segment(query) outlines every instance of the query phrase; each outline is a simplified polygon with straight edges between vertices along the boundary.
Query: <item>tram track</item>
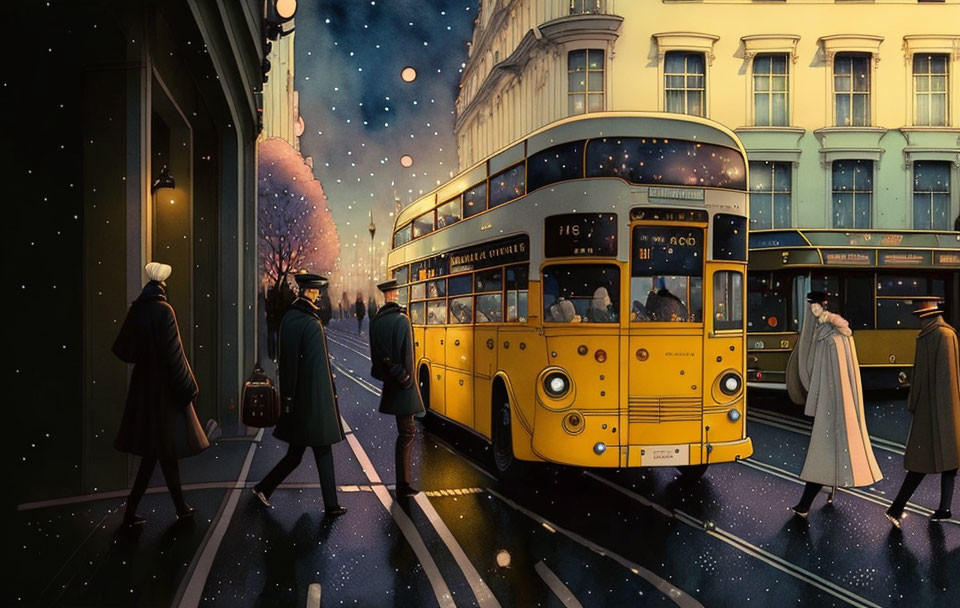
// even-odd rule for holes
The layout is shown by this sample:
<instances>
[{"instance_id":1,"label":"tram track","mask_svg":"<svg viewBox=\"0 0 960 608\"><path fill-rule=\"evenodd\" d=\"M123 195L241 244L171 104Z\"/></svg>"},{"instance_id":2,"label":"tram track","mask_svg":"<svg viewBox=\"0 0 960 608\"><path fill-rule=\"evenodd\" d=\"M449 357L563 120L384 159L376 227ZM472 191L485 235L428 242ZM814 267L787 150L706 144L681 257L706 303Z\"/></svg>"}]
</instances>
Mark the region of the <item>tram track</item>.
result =
<instances>
[{"instance_id":1,"label":"tram track","mask_svg":"<svg viewBox=\"0 0 960 608\"><path fill-rule=\"evenodd\" d=\"M834 597L848 605L865 608L880 608L880 605L779 556L755 545L744 538L717 526L712 521L702 520L681 510L668 507L588 470L584 470L583 474L663 516L700 531L800 581ZM796 483L803 483L794 473L767 464L741 462L762 474L770 475ZM335 362L334 368L369 392L379 395L379 389ZM519 511L539 521L548 522L545 518L510 500L490 488L485 488L487 492ZM858 491L849 491L850 495L883 505L883 499ZM595 543L571 532L567 535L586 547L597 547ZM619 563L626 564L628 560L601 547L601 554L607 555ZM910 504L907 509L925 516L933 512L917 505ZM449 450L456 456L476 468L469 458L455 450ZM639 575L636 565L629 561L628 569ZM669 592L665 595L676 602L676 592ZM354 349L348 348L353 352L370 359ZM696 601L684 593L686 599Z\"/></svg>"}]
</instances>

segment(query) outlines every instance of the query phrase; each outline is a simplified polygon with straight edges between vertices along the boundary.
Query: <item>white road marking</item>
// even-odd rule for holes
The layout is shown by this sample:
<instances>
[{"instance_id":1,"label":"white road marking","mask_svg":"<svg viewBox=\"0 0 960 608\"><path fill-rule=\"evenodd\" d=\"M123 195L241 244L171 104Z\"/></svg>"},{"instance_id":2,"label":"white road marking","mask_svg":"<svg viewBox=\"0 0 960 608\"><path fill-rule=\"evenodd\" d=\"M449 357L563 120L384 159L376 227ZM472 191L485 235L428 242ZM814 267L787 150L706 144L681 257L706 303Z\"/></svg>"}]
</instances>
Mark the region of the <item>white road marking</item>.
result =
<instances>
[{"instance_id":1,"label":"white road marking","mask_svg":"<svg viewBox=\"0 0 960 608\"><path fill-rule=\"evenodd\" d=\"M566 608L583 608L582 605L576 598L570 590L548 566L542 560L535 565L535 570Z\"/></svg>"},{"instance_id":2,"label":"white road marking","mask_svg":"<svg viewBox=\"0 0 960 608\"><path fill-rule=\"evenodd\" d=\"M425 496L421 493L414 499L419 504L437 533L443 541L454 558L471 587L480 606L499 607L499 603L473 565L469 560L461 546ZM369 392L379 397L381 393L379 389L363 381L338 365L333 364L339 371ZM358 454L358 459L366 472L368 467L376 475L372 464L364 453L365 464ZM359 442L353 437L353 441L362 452ZM375 481L379 482L379 475ZM384 494L388 495L384 489Z\"/></svg>"},{"instance_id":3,"label":"white road marking","mask_svg":"<svg viewBox=\"0 0 960 608\"><path fill-rule=\"evenodd\" d=\"M511 507L543 525L550 530L564 535L572 540L602 556L609 557L653 585L669 599L682 608L704 608L700 602L649 570L573 532L556 525L491 489L487 489L489 493Z\"/></svg>"},{"instance_id":4,"label":"white road marking","mask_svg":"<svg viewBox=\"0 0 960 608\"><path fill-rule=\"evenodd\" d=\"M454 558L468 582L481 608L499 608L500 604L465 553L463 549L423 492L416 494L415 499Z\"/></svg>"},{"instance_id":5,"label":"white road marking","mask_svg":"<svg viewBox=\"0 0 960 608\"><path fill-rule=\"evenodd\" d=\"M313 583L308 586L308 591L306 604L306 608L320 608L321 604L321 595L322 589L320 584L316 583Z\"/></svg>"},{"instance_id":6,"label":"white road marking","mask_svg":"<svg viewBox=\"0 0 960 608\"><path fill-rule=\"evenodd\" d=\"M264 431L262 428L257 434L256 441L251 444L237 480L234 484L233 489L228 491L198 550L193 559L172 603L179 608L192 608L198 606L213 562L235 511L241 494L246 487L246 481L252 461Z\"/></svg>"},{"instance_id":7,"label":"white road marking","mask_svg":"<svg viewBox=\"0 0 960 608\"><path fill-rule=\"evenodd\" d=\"M418 531L409 516L395 503L383 484L377 472L365 451L357 439L355 434L351 433L346 437L348 442L370 483L376 496L387 511L391 515L417 556L433 588L439 605L445 608L456 608L451 594L433 558ZM344 427L349 428L342 416L341 420Z\"/></svg>"}]
</instances>

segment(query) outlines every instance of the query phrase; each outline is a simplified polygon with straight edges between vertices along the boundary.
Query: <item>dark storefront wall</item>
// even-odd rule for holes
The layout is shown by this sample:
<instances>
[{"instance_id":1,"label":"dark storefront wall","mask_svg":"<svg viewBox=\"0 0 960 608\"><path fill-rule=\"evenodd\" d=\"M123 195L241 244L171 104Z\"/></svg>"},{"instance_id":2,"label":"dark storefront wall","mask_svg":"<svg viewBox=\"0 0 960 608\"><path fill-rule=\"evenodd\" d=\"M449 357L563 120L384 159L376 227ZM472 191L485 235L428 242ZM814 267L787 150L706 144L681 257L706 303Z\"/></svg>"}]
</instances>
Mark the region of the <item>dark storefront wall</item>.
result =
<instances>
[{"instance_id":1,"label":"dark storefront wall","mask_svg":"<svg viewBox=\"0 0 960 608\"><path fill-rule=\"evenodd\" d=\"M236 125L191 11L186 3L76 3L50 8L19 6L23 22L45 23L45 37L23 38L22 49L37 60L16 68L10 80L21 93L12 109L11 141L29 142L20 147L3 145L3 165L21 178L10 180L10 224L5 241L4 269L12 289L9 302L18 313L7 334L18 359L11 398L15 404L10 463L3 471L12 477L14 503L128 487L134 461L112 447L122 413L130 368L109 352L130 303L143 286L142 262L155 258L175 267L168 284L200 390L197 411L202 423L212 418L229 427L235 420L240 369L252 362L255 330L245 282L256 266L244 248L255 232L248 224L254 185L253 131L248 123ZM173 173L177 188L149 192L155 156Z\"/></svg>"}]
</instances>

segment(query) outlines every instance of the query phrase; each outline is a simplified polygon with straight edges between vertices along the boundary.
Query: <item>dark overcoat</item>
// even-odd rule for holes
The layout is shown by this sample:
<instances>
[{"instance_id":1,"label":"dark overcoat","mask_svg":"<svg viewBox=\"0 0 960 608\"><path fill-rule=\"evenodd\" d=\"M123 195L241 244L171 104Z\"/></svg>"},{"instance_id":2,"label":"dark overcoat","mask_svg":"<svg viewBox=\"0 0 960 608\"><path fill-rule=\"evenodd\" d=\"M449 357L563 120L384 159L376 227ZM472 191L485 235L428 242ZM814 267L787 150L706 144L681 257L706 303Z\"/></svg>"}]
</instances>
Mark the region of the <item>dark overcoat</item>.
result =
<instances>
[{"instance_id":1,"label":"dark overcoat","mask_svg":"<svg viewBox=\"0 0 960 608\"><path fill-rule=\"evenodd\" d=\"M939 316L934 323L920 331L917 337L916 350L912 384L908 400L908 410L914 414L905 450L904 465L907 470L922 473L937 473L957 469L960 464L960 362L958 358L958 339L956 331Z\"/></svg>"},{"instance_id":2,"label":"dark overcoat","mask_svg":"<svg viewBox=\"0 0 960 608\"><path fill-rule=\"evenodd\" d=\"M153 456L164 459L182 458L196 454L207 448L209 443L196 415L193 404L198 395L198 386L185 355L174 310L168 302L163 285L151 280L131 306L112 348L115 355L125 362L134 364L123 415L114 446L120 451L146 457Z\"/></svg>"},{"instance_id":3,"label":"dark overcoat","mask_svg":"<svg viewBox=\"0 0 960 608\"><path fill-rule=\"evenodd\" d=\"M298 297L285 315L280 327L278 376L282 407L280 417L274 431L274 437L296 446L325 446L334 444L344 439L334 383L329 364L324 331L316 306L304 299Z\"/></svg>"},{"instance_id":4,"label":"dark overcoat","mask_svg":"<svg viewBox=\"0 0 960 608\"><path fill-rule=\"evenodd\" d=\"M372 362L371 376L383 382L379 411L386 414L399 415L409 415L423 412L424 408L414 373L414 358L412 328L409 320L396 302L389 302L378 310L370 325L371 358Z\"/></svg>"}]
</instances>

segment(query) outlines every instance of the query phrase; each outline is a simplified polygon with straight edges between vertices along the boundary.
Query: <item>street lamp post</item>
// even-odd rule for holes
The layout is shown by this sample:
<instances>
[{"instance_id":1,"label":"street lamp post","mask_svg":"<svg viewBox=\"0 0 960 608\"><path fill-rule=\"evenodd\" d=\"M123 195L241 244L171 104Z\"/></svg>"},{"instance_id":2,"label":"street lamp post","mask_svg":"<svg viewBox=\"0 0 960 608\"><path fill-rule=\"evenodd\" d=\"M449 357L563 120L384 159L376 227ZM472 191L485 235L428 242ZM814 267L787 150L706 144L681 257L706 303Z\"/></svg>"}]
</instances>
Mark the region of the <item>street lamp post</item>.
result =
<instances>
[{"instance_id":1,"label":"street lamp post","mask_svg":"<svg viewBox=\"0 0 960 608\"><path fill-rule=\"evenodd\" d=\"M372 208L370 211L370 223L368 227L371 239L370 256L370 278L368 287L369 291L368 290L369 297L367 298L371 300L374 298L373 291L374 273L375 253L374 240L376 229L372 215Z\"/></svg>"}]
</instances>

